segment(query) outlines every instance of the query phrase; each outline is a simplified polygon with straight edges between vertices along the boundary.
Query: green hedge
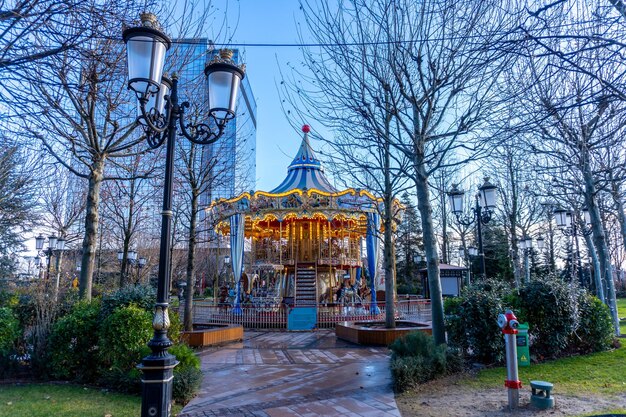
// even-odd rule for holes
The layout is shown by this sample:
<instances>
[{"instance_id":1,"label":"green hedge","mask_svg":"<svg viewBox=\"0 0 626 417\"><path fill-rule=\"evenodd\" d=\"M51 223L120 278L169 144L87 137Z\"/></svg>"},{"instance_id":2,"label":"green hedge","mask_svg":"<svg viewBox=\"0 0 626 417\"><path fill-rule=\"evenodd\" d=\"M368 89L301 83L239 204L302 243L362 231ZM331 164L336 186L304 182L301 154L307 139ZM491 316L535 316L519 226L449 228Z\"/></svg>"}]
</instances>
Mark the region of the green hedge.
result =
<instances>
[{"instance_id":1,"label":"green hedge","mask_svg":"<svg viewBox=\"0 0 626 417\"><path fill-rule=\"evenodd\" d=\"M400 392L412 388L417 385L447 374L459 371L462 363L460 357L454 350L450 350L444 345L435 345L433 337L420 331L408 334L394 341L390 346L392 353L391 369L394 389Z\"/></svg>"},{"instance_id":2,"label":"green hedge","mask_svg":"<svg viewBox=\"0 0 626 417\"><path fill-rule=\"evenodd\" d=\"M100 304L97 300L90 302L81 302L75 305L69 314L60 318L53 326L49 339L48 366L50 376L56 379L76 380L80 382L92 382L96 380L98 363L99 343L98 337L100 322Z\"/></svg>"},{"instance_id":3,"label":"green hedge","mask_svg":"<svg viewBox=\"0 0 626 417\"><path fill-rule=\"evenodd\" d=\"M583 353L604 350L610 347L613 341L612 324L608 308L597 299L578 287L554 277L547 276L523 286L519 291L508 289L502 284L490 280L476 283L463 291L461 297L445 300L446 326L449 345L458 349L467 360L489 364L502 362L504 358L504 344L501 331L496 323L497 315L509 308L513 310L520 322L529 324L530 349L531 357L539 360L556 357L576 352Z\"/></svg>"}]
</instances>

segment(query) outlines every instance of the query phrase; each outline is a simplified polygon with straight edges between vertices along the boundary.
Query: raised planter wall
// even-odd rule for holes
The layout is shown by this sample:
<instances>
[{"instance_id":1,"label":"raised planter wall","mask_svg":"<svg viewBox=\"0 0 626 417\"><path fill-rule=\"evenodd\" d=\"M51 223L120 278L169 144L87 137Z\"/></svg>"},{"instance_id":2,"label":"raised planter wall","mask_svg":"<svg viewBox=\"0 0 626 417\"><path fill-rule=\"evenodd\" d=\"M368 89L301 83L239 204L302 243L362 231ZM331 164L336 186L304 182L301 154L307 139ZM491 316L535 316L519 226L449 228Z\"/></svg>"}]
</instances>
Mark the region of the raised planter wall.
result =
<instances>
[{"instance_id":1,"label":"raised planter wall","mask_svg":"<svg viewBox=\"0 0 626 417\"><path fill-rule=\"evenodd\" d=\"M422 331L432 335L432 327L423 323L409 322L410 326L405 327L401 326L404 322L399 321L395 329L376 328L368 327L374 324L384 325L384 322L348 322L338 323L335 328L336 337L353 343L365 345L388 346L394 341L410 332L417 331Z\"/></svg>"},{"instance_id":2,"label":"raised planter wall","mask_svg":"<svg viewBox=\"0 0 626 417\"><path fill-rule=\"evenodd\" d=\"M181 339L187 343L190 347L199 347L216 345L243 340L243 327L240 325L211 325L212 328L203 329L199 329L189 332L185 331L181 332Z\"/></svg>"}]
</instances>

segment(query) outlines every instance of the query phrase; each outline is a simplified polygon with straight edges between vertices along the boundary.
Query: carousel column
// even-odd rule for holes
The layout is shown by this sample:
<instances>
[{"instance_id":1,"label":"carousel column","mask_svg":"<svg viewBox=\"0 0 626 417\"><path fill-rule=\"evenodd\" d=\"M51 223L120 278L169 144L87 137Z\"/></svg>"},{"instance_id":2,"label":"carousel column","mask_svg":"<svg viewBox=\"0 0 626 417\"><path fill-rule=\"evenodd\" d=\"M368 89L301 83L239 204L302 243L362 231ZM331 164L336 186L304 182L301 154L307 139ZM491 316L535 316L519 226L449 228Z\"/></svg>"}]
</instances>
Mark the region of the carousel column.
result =
<instances>
[{"instance_id":1,"label":"carousel column","mask_svg":"<svg viewBox=\"0 0 626 417\"><path fill-rule=\"evenodd\" d=\"M233 311L234 314L242 314L241 303L241 277L243 268L244 246L244 236L245 220L243 214L235 214L230 217L230 235L232 268L234 277L236 284L236 294Z\"/></svg>"},{"instance_id":2,"label":"carousel column","mask_svg":"<svg viewBox=\"0 0 626 417\"><path fill-rule=\"evenodd\" d=\"M283 236L282 231L282 219L279 219L279 240L278 238L279 245L278 243L279 251L279 265L282 265L282 240Z\"/></svg>"},{"instance_id":3,"label":"carousel column","mask_svg":"<svg viewBox=\"0 0 626 417\"><path fill-rule=\"evenodd\" d=\"M380 310L377 305L376 294L376 288L375 284L376 280L377 265L378 259L378 246L379 215L376 213L368 213L367 218L367 233L366 240L368 264L368 271L370 276L371 298L370 313L374 315L380 314Z\"/></svg>"}]
</instances>

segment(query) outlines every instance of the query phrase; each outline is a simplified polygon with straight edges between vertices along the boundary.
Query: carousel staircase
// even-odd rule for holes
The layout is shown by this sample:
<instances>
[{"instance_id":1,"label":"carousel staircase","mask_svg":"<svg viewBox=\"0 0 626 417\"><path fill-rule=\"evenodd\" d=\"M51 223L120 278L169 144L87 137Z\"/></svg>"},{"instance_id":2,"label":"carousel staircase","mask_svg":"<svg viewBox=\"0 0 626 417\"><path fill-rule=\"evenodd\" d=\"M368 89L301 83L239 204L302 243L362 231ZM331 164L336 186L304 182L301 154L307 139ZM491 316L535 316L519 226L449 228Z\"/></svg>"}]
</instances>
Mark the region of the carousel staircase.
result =
<instances>
[{"instance_id":1,"label":"carousel staircase","mask_svg":"<svg viewBox=\"0 0 626 417\"><path fill-rule=\"evenodd\" d=\"M295 303L296 306L317 306L316 283L316 271L313 265L298 265L296 273L296 280Z\"/></svg>"}]
</instances>

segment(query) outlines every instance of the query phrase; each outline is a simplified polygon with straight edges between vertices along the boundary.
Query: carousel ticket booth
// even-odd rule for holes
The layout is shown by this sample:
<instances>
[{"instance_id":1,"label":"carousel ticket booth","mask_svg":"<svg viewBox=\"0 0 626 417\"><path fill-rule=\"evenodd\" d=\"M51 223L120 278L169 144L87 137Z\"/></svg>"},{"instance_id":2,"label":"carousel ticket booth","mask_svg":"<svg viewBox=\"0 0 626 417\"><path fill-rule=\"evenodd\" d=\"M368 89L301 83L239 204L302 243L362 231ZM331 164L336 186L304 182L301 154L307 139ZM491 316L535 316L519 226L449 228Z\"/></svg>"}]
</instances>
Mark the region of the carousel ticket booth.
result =
<instances>
[{"instance_id":1,"label":"carousel ticket booth","mask_svg":"<svg viewBox=\"0 0 626 417\"><path fill-rule=\"evenodd\" d=\"M271 191L246 192L234 198L217 200L209 207L209 216L219 234L230 235L232 266L238 293L233 302L233 311L238 312L247 304L261 310L270 310L288 307L287 328L291 330L307 330L315 327L320 309L342 304L370 311L377 306L368 299L375 278L378 253L377 235L380 227L378 213L381 200L365 190L350 189L338 190L327 180L322 165L310 145L308 137L309 127L305 125L303 129L304 135L299 151L289 166L287 175L283 182ZM241 285L244 238L251 241L252 257L248 271L247 285ZM370 283L362 279L362 251L365 241L369 241L367 258Z\"/></svg>"}]
</instances>

